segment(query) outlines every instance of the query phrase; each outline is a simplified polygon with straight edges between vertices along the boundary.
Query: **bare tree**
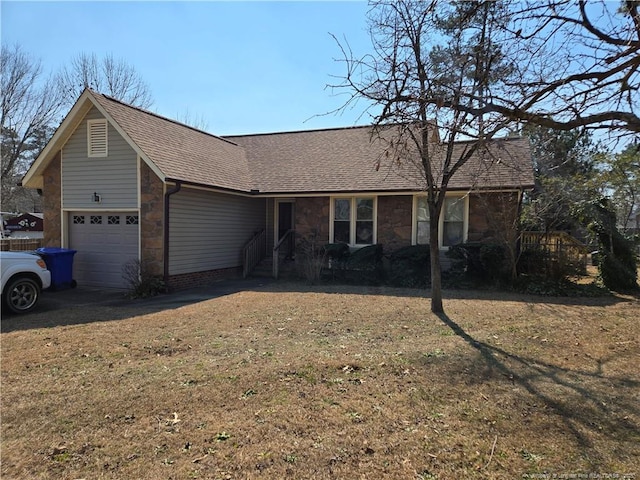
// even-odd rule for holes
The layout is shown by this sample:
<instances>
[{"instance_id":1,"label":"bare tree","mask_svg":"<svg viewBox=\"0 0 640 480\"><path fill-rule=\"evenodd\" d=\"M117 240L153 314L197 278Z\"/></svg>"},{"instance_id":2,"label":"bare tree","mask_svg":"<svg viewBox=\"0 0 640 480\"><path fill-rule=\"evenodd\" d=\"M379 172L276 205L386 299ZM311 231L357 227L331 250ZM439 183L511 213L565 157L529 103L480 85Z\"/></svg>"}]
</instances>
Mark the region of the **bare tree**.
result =
<instances>
[{"instance_id":1,"label":"bare tree","mask_svg":"<svg viewBox=\"0 0 640 480\"><path fill-rule=\"evenodd\" d=\"M153 102L149 87L139 74L135 68L122 59L116 59L111 55L107 55L100 60L95 54L81 53L72 59L69 65L61 69L58 79L69 103L74 102L86 87L141 108L149 108Z\"/></svg>"},{"instance_id":2,"label":"bare tree","mask_svg":"<svg viewBox=\"0 0 640 480\"><path fill-rule=\"evenodd\" d=\"M343 82L332 87L348 89L352 94L342 108L349 108L362 98L371 106L374 126L400 125L398 134L388 150L390 160L406 163L412 153L420 159L431 220L432 292L432 311L442 311L436 238L439 215L450 179L473 155L485 155L488 140L506 127L519 129L521 125L538 125L559 130L569 130L579 127L605 130L622 136L640 132L640 120L637 111L640 100L640 2L630 0L621 2L560 0L445 1L379 0L372 3L369 18L373 52L357 58L347 46L340 44L347 71ZM430 142L430 132L437 128L441 143ZM471 139L462 150L455 148L456 141L463 138Z\"/></svg>"},{"instance_id":3,"label":"bare tree","mask_svg":"<svg viewBox=\"0 0 640 480\"><path fill-rule=\"evenodd\" d=\"M516 70L516 75L501 80L499 88L494 88L490 97L478 105L478 92L463 92L459 99L450 98L444 103L449 107L479 116L493 113L520 122L562 130L570 130L578 127L614 131L621 135L640 132L640 120L638 116L640 80L640 2L632 0L614 1L537 0L511 1L501 1L504 14L501 21L494 23L502 52Z\"/></svg>"},{"instance_id":4,"label":"bare tree","mask_svg":"<svg viewBox=\"0 0 640 480\"><path fill-rule=\"evenodd\" d=\"M348 89L352 94L343 109L363 98L378 109L374 115L374 129L387 144L385 161L389 167L415 163L421 177L421 188L425 191L429 214L429 227L431 267L431 310L437 313L443 313L440 254L438 240L439 221L449 183L454 175L474 156L487 156L485 163L490 164L492 152L488 147L488 141L508 126L510 120L495 114L477 115L477 110L483 108L497 75L509 76L510 70L493 38L494 25L502 14L500 5L490 1L455 4L409 0L382 0L374 3L369 15L373 52L361 58L354 57L351 51L340 43L347 72L343 82L332 87ZM465 108L451 108L462 104Z\"/></svg>"},{"instance_id":5,"label":"bare tree","mask_svg":"<svg viewBox=\"0 0 640 480\"><path fill-rule=\"evenodd\" d=\"M46 144L51 128L61 113L63 99L53 79L43 75L40 62L34 60L17 45L13 46L2 45L0 57L1 83L0 89L2 199L2 210L16 211L30 206L37 199L30 196L25 197L25 193L18 184L30 162ZM26 201L26 205L22 206L21 201Z\"/></svg>"},{"instance_id":6,"label":"bare tree","mask_svg":"<svg viewBox=\"0 0 640 480\"><path fill-rule=\"evenodd\" d=\"M188 108L179 113L175 116L176 120L195 129L200 130L206 132L209 127L209 123L208 122L203 114L198 114L191 112Z\"/></svg>"}]
</instances>

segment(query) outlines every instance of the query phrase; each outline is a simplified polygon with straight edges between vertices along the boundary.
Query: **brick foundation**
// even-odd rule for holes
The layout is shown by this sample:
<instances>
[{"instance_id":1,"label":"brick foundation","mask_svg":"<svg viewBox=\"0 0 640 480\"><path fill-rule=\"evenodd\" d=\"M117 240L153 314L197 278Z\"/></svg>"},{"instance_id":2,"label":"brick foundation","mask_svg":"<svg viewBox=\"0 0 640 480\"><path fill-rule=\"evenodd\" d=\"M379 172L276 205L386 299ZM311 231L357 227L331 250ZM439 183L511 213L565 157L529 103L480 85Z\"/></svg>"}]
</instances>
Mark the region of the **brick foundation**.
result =
<instances>
[{"instance_id":1,"label":"brick foundation","mask_svg":"<svg viewBox=\"0 0 640 480\"><path fill-rule=\"evenodd\" d=\"M168 288L171 290L180 290L200 286L204 286L219 281L233 279L237 279L242 277L242 267L234 267L223 269L189 273L170 276L168 282Z\"/></svg>"}]
</instances>

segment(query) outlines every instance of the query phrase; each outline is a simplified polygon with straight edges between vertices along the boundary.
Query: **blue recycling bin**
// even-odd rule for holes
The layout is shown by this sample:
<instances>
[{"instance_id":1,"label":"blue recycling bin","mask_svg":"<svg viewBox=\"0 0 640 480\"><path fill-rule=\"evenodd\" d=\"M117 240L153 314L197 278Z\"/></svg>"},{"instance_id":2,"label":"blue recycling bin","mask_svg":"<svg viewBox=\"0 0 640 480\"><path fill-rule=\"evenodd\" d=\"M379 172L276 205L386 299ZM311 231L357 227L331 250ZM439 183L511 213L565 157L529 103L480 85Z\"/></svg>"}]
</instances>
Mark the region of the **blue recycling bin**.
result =
<instances>
[{"instance_id":1,"label":"blue recycling bin","mask_svg":"<svg viewBox=\"0 0 640 480\"><path fill-rule=\"evenodd\" d=\"M78 283L72 278L73 266L73 257L77 250L54 247L37 248L37 253L42 257L46 264L48 269L51 273L51 290L57 290L67 288L75 288Z\"/></svg>"}]
</instances>

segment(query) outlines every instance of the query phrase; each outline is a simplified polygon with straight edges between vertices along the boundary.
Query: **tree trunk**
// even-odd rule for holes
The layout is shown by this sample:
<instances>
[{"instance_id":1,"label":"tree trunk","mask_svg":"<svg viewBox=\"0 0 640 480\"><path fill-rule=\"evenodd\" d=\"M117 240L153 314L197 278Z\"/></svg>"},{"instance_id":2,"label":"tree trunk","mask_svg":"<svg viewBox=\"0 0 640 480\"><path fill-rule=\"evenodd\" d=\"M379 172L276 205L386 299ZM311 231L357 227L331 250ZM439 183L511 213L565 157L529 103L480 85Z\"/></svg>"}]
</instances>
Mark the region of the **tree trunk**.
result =
<instances>
[{"instance_id":1,"label":"tree trunk","mask_svg":"<svg viewBox=\"0 0 640 480\"><path fill-rule=\"evenodd\" d=\"M430 224L430 252L431 274L431 311L434 313L444 313L442 298L441 269L438 241L438 222L431 221Z\"/></svg>"}]
</instances>

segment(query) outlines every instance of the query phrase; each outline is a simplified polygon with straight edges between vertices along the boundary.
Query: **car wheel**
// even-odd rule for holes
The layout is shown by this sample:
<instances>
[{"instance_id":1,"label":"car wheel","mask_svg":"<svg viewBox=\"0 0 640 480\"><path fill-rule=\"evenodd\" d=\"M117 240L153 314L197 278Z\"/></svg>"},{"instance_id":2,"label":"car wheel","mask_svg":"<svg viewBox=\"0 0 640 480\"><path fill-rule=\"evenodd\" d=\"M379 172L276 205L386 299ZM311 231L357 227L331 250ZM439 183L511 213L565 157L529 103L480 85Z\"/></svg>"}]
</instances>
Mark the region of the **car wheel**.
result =
<instances>
[{"instance_id":1,"label":"car wheel","mask_svg":"<svg viewBox=\"0 0 640 480\"><path fill-rule=\"evenodd\" d=\"M14 313L26 313L33 309L36 305L40 296L40 287L37 282L30 278L26 277L19 277L11 280L7 285L3 294L3 299L7 307Z\"/></svg>"}]
</instances>

